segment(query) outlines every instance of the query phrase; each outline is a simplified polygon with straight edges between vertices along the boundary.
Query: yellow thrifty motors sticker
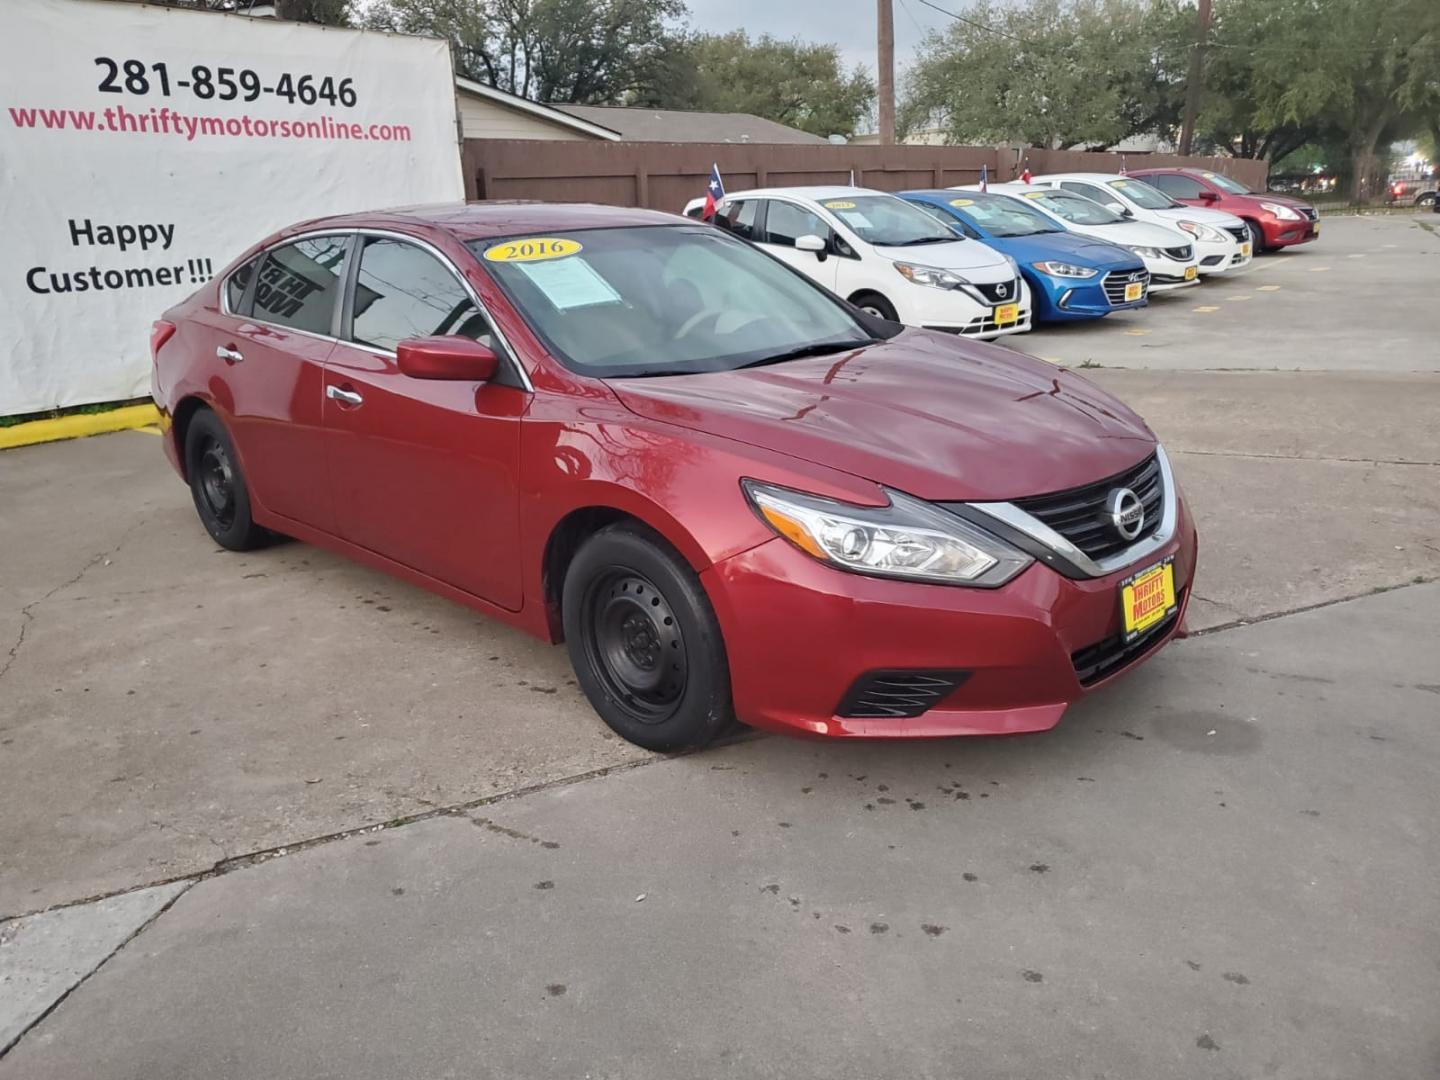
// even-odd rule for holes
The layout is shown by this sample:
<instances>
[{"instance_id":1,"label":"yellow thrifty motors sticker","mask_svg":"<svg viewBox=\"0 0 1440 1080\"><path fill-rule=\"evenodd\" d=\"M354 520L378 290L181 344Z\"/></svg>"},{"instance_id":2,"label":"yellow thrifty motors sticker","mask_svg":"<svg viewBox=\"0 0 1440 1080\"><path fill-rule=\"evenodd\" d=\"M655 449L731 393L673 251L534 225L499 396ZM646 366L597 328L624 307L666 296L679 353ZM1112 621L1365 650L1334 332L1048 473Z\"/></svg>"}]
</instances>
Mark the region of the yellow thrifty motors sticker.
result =
<instances>
[{"instance_id":1,"label":"yellow thrifty motors sticker","mask_svg":"<svg viewBox=\"0 0 1440 1080\"><path fill-rule=\"evenodd\" d=\"M965 207L974 205L974 199L952 199L949 204L953 207Z\"/></svg>"},{"instance_id":2,"label":"yellow thrifty motors sticker","mask_svg":"<svg viewBox=\"0 0 1440 1080\"><path fill-rule=\"evenodd\" d=\"M856 205L854 202L840 200L838 201L828 201L823 204L826 208L834 210L843 210L854 209Z\"/></svg>"},{"instance_id":3,"label":"yellow thrifty motors sticker","mask_svg":"<svg viewBox=\"0 0 1440 1080\"><path fill-rule=\"evenodd\" d=\"M491 262L530 262L560 258L576 254L583 250L582 244L572 239L538 237L499 243L485 251L484 258Z\"/></svg>"}]
</instances>

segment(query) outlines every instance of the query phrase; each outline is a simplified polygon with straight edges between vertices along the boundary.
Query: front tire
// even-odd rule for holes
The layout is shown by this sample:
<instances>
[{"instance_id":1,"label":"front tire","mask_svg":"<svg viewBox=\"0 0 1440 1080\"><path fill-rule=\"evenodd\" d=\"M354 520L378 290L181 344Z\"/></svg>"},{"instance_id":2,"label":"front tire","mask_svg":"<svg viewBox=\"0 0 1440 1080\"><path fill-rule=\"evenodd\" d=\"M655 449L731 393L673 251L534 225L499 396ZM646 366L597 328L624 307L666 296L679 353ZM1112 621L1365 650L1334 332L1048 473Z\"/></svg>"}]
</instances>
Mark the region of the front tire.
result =
<instances>
[{"instance_id":1,"label":"front tire","mask_svg":"<svg viewBox=\"0 0 1440 1080\"><path fill-rule=\"evenodd\" d=\"M1264 232L1258 223L1252 220L1246 220L1246 225L1249 233L1252 246L1252 256L1257 256L1266 251L1266 246Z\"/></svg>"},{"instance_id":2,"label":"front tire","mask_svg":"<svg viewBox=\"0 0 1440 1080\"><path fill-rule=\"evenodd\" d=\"M233 551L245 551L260 546L267 538L265 530L253 521L248 487L231 438L217 415L206 408L193 417L186 432L185 447L186 472L197 512L207 532L220 546Z\"/></svg>"},{"instance_id":3,"label":"front tire","mask_svg":"<svg viewBox=\"0 0 1440 1080\"><path fill-rule=\"evenodd\" d=\"M861 292L851 298L851 303L872 316L892 322L899 322L898 315L892 304L882 295L872 292Z\"/></svg>"},{"instance_id":4,"label":"front tire","mask_svg":"<svg viewBox=\"0 0 1440 1080\"><path fill-rule=\"evenodd\" d=\"M641 526L617 523L596 533L578 550L566 574L561 602L567 645L578 682L598 714L620 736L647 749L664 752L700 748L725 729L733 717L729 671L721 631L704 589L692 568L657 535Z\"/></svg>"}]
</instances>

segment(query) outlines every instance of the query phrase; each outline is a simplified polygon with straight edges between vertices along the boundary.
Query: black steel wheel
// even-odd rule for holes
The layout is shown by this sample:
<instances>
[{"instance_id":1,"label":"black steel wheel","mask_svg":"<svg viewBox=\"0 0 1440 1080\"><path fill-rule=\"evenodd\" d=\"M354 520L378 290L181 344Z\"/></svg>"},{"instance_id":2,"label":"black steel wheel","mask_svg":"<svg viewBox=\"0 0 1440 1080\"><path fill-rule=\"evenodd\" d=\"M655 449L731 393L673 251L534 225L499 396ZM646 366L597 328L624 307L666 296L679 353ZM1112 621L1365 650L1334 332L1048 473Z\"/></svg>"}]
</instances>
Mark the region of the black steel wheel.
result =
<instances>
[{"instance_id":1,"label":"black steel wheel","mask_svg":"<svg viewBox=\"0 0 1440 1080\"><path fill-rule=\"evenodd\" d=\"M729 724L733 715L727 659L719 625L698 577L688 563L657 534L637 523L624 523L601 529L581 546L567 570L563 588L562 613L567 644L579 684L603 720L622 737L651 750L668 751L695 748L710 741Z\"/></svg>"},{"instance_id":2,"label":"black steel wheel","mask_svg":"<svg viewBox=\"0 0 1440 1080\"><path fill-rule=\"evenodd\" d=\"M898 321L898 315L892 303L881 294L873 292L860 292L851 298L851 303L871 316L893 322Z\"/></svg>"},{"instance_id":3,"label":"black steel wheel","mask_svg":"<svg viewBox=\"0 0 1440 1080\"><path fill-rule=\"evenodd\" d=\"M253 521L249 491L232 441L222 422L214 412L207 409L199 412L192 418L186 433L184 455L187 476L198 516L212 539L225 548L238 551L254 548L267 540L267 532Z\"/></svg>"}]
</instances>

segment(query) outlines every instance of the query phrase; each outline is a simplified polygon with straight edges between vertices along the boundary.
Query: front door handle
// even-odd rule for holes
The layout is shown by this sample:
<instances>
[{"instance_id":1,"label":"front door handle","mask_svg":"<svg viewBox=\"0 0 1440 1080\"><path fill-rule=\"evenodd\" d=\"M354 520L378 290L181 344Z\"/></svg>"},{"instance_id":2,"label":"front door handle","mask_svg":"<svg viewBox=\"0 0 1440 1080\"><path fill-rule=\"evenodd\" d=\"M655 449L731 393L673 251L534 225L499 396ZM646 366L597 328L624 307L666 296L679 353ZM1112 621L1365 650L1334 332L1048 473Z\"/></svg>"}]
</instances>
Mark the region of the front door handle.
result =
<instances>
[{"instance_id":1,"label":"front door handle","mask_svg":"<svg viewBox=\"0 0 1440 1080\"><path fill-rule=\"evenodd\" d=\"M350 406L360 406L363 402L363 396L357 392L347 390L335 385L327 385L326 394L328 398Z\"/></svg>"},{"instance_id":2,"label":"front door handle","mask_svg":"<svg viewBox=\"0 0 1440 1080\"><path fill-rule=\"evenodd\" d=\"M222 359L232 364L242 362L244 358L243 354L232 347L220 346L215 349L215 354L217 358Z\"/></svg>"}]
</instances>

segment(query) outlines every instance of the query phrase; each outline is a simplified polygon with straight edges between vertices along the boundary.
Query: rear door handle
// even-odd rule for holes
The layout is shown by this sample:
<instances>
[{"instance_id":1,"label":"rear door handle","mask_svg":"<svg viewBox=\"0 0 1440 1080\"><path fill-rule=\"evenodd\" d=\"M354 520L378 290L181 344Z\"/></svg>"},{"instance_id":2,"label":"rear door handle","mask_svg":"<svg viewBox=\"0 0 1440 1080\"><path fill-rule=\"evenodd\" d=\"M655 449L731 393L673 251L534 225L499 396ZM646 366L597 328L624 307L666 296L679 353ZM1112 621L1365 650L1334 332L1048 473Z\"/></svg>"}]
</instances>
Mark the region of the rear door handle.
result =
<instances>
[{"instance_id":1,"label":"rear door handle","mask_svg":"<svg viewBox=\"0 0 1440 1080\"><path fill-rule=\"evenodd\" d=\"M335 385L327 385L326 390L327 398L352 406L358 406L363 404L363 396L357 392L347 390Z\"/></svg>"},{"instance_id":2,"label":"rear door handle","mask_svg":"<svg viewBox=\"0 0 1440 1080\"><path fill-rule=\"evenodd\" d=\"M242 353L232 347L222 346L216 348L215 353L216 357L224 360L230 363L238 363L243 361L244 357Z\"/></svg>"}]
</instances>

